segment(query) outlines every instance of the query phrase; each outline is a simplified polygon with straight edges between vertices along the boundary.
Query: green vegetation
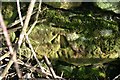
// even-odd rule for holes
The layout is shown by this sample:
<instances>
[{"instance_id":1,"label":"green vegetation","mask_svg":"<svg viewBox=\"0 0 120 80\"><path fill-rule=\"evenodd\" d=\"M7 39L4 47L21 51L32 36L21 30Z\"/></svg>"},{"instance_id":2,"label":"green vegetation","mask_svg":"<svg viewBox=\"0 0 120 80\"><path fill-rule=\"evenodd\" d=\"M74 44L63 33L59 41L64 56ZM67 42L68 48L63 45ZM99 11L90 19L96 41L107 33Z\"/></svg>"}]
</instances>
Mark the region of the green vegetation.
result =
<instances>
[{"instance_id":1,"label":"green vegetation","mask_svg":"<svg viewBox=\"0 0 120 80\"><path fill-rule=\"evenodd\" d=\"M115 18L119 19L120 13L119 15L120 9L120 5L116 3L116 7L110 6L114 4L112 3L91 3L88 5L88 3L57 3L43 3L41 8L45 10L43 11L42 11L40 15L39 20L46 19L46 21L42 23L37 23L37 24L32 31L29 36L30 40L39 60L43 60L42 59L45 54L50 60L57 75L61 76L62 73L64 78L72 78L80 80L107 80L108 78L112 79L120 73L118 70L114 76L110 76L114 74L115 73L112 74L108 73L112 71L112 69L110 69L111 65L110 64L116 62L114 61L119 61L111 68L116 68L116 66L120 65L119 59L120 51L120 35L119 37L120 32L119 30L120 24L119 20L115 20L114 18ZM6 4L3 8L3 15L7 25L11 23L15 20L17 13L16 11L13 12L14 7L11 5L7 5L8 9L6 11ZM31 53L27 42L24 42L21 48L21 53L18 54L22 56L23 56L29 60L32 54L33 53ZM15 31L13 35L11 32L11 37L13 44L19 34ZM42 77L42 75L38 73L38 77ZM112 9L106 9L107 6L107 8L112 7ZM92 7L88 8L89 6L91 4ZM95 11L90 9L93 8L95 9ZM34 16L32 16L32 19L34 19ZM46 67L46 65L42 64ZM13 7L8 7L11 6ZM24 12L24 7L23 10ZM23 59L25 58L20 58Z\"/></svg>"}]
</instances>

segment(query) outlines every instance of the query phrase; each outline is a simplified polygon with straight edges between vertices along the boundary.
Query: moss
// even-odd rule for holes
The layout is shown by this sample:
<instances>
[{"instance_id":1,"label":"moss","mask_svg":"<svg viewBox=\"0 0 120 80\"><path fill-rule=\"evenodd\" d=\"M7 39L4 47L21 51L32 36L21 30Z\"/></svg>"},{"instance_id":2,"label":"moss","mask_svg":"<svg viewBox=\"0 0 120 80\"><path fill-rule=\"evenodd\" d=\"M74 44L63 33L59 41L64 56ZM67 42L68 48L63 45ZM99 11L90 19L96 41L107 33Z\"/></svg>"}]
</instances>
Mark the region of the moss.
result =
<instances>
[{"instance_id":1,"label":"moss","mask_svg":"<svg viewBox=\"0 0 120 80\"><path fill-rule=\"evenodd\" d=\"M5 22L7 25L13 22L17 16L17 12L16 3L11 3L13 2L9 3L5 2L7 3L2 3L2 11L3 17L5 21Z\"/></svg>"},{"instance_id":2,"label":"moss","mask_svg":"<svg viewBox=\"0 0 120 80\"><path fill-rule=\"evenodd\" d=\"M49 5L55 8L70 9L72 8L79 7L81 4L81 2L77 3L78 2L71 3L73 2L45 2L45 4Z\"/></svg>"}]
</instances>

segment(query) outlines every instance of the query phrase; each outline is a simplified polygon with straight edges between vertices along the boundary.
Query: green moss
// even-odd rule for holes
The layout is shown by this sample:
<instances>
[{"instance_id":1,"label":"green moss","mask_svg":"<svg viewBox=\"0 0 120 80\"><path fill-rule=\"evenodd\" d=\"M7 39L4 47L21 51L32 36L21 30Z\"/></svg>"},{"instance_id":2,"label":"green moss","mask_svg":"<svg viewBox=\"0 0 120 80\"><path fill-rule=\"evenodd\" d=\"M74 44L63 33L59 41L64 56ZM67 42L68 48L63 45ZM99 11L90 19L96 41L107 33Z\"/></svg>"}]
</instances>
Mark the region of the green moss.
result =
<instances>
[{"instance_id":1,"label":"green moss","mask_svg":"<svg viewBox=\"0 0 120 80\"><path fill-rule=\"evenodd\" d=\"M11 3L5 2L7 3L2 3L2 11L3 17L5 21L5 22L7 25L13 22L15 19L17 15L17 12L16 3Z\"/></svg>"},{"instance_id":2,"label":"green moss","mask_svg":"<svg viewBox=\"0 0 120 80\"><path fill-rule=\"evenodd\" d=\"M79 7L81 4L81 2L77 3L78 2L71 3L73 2L45 2L45 4L49 5L55 8L70 9L72 8ZM81 1L82 1L83 0L81 0Z\"/></svg>"}]
</instances>

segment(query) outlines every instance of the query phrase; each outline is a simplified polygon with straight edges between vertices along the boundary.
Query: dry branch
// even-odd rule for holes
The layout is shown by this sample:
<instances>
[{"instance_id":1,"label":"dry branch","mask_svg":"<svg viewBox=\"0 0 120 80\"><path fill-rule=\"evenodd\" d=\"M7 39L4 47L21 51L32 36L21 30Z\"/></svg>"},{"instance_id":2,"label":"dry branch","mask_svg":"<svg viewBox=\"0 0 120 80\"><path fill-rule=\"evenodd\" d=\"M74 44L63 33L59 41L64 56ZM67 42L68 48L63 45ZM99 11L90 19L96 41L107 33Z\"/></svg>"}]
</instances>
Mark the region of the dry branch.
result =
<instances>
[{"instance_id":1,"label":"dry branch","mask_svg":"<svg viewBox=\"0 0 120 80\"><path fill-rule=\"evenodd\" d=\"M24 25L23 26L22 31L19 37L18 44L18 48L21 46L22 42L23 39L25 34L26 34L26 29L27 31L28 26L32 13L36 0L31 0L27 13L27 14Z\"/></svg>"},{"instance_id":2,"label":"dry branch","mask_svg":"<svg viewBox=\"0 0 120 80\"><path fill-rule=\"evenodd\" d=\"M12 46L9 35L8 34L7 28L4 22L1 12L0 13L0 26L2 27L4 36L5 36L6 41L11 55L12 55L11 59L8 64L7 67L6 67L1 75L2 78L5 77L5 76L7 73L9 69L13 63L14 61L15 65L15 68L18 74L18 77L21 78L21 75L18 64L17 65L16 54L13 49Z\"/></svg>"}]
</instances>

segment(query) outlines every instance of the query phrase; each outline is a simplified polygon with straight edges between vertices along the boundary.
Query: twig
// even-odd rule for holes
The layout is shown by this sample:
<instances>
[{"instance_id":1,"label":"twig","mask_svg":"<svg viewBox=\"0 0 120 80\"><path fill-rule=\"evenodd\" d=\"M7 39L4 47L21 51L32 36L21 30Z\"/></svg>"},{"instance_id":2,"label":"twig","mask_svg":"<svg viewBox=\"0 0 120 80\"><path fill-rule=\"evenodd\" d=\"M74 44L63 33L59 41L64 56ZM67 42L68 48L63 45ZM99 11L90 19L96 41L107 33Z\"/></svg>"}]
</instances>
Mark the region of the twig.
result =
<instances>
[{"instance_id":1,"label":"twig","mask_svg":"<svg viewBox=\"0 0 120 80\"><path fill-rule=\"evenodd\" d=\"M113 80L118 80L120 76L120 74L116 76Z\"/></svg>"},{"instance_id":2,"label":"twig","mask_svg":"<svg viewBox=\"0 0 120 80\"><path fill-rule=\"evenodd\" d=\"M27 13L27 14L24 25L22 29L22 31L19 37L18 44L18 48L21 46L23 38L24 38L24 36L26 33L27 28L31 17L34 6L34 5L36 1L37 0L31 0Z\"/></svg>"},{"instance_id":3,"label":"twig","mask_svg":"<svg viewBox=\"0 0 120 80\"><path fill-rule=\"evenodd\" d=\"M12 27L20 23L20 20L15 20L14 22L9 25L8 26L8 27ZM26 16L26 15L21 18L24 20L25 20ZM37 12L35 11L31 14L33 15Z\"/></svg>"},{"instance_id":4,"label":"twig","mask_svg":"<svg viewBox=\"0 0 120 80\"><path fill-rule=\"evenodd\" d=\"M10 60L7 66L10 66L8 67L6 67L2 74L1 75L2 78L5 77L5 76L7 73L11 65L12 65L14 61L15 65L15 68L18 74L18 77L21 78L21 75L18 64L17 65L16 54L14 51L12 47L8 33L6 26L3 20L3 18L1 12L0 13L0 24L3 30L3 33L5 37L7 43L10 53L12 56L11 62Z\"/></svg>"},{"instance_id":5,"label":"twig","mask_svg":"<svg viewBox=\"0 0 120 80\"><path fill-rule=\"evenodd\" d=\"M0 57L0 61L9 56L9 52Z\"/></svg>"},{"instance_id":6,"label":"twig","mask_svg":"<svg viewBox=\"0 0 120 80\"><path fill-rule=\"evenodd\" d=\"M30 28L27 33L27 35L29 35L35 26L38 22L41 23L47 19L44 20L44 19L40 21L38 21L38 18L41 11L41 6L42 0L40 0L38 10L36 15L35 20L31 27ZM33 55L32 54L32 56L33 56Z\"/></svg>"},{"instance_id":7,"label":"twig","mask_svg":"<svg viewBox=\"0 0 120 80\"><path fill-rule=\"evenodd\" d=\"M50 62L46 56L45 54L44 57L44 58L48 67L49 67L49 69L54 79L56 78L56 75L54 71Z\"/></svg>"},{"instance_id":8,"label":"twig","mask_svg":"<svg viewBox=\"0 0 120 80\"><path fill-rule=\"evenodd\" d=\"M36 24L39 16L39 14L41 11L41 0L40 0L39 7L38 11L37 12L36 19L32 26L28 32L26 36L25 36L29 46L32 52L34 57L39 65L40 68L42 73L45 72L42 68L42 67L37 57L36 58L36 54L32 46L28 37L28 36Z\"/></svg>"},{"instance_id":9,"label":"twig","mask_svg":"<svg viewBox=\"0 0 120 80\"><path fill-rule=\"evenodd\" d=\"M29 35L35 26L37 22L37 19L32 25L30 29L28 30L27 35Z\"/></svg>"},{"instance_id":10,"label":"twig","mask_svg":"<svg viewBox=\"0 0 120 80\"><path fill-rule=\"evenodd\" d=\"M17 0L17 8L20 20L21 24L22 27L23 25L23 21L21 13L20 8L19 0Z\"/></svg>"},{"instance_id":11,"label":"twig","mask_svg":"<svg viewBox=\"0 0 120 80\"><path fill-rule=\"evenodd\" d=\"M53 69L51 64L46 55L44 55L44 58L48 67L49 67L49 69L54 79L58 79L67 80L61 77L56 75Z\"/></svg>"},{"instance_id":12,"label":"twig","mask_svg":"<svg viewBox=\"0 0 120 80\"><path fill-rule=\"evenodd\" d=\"M8 71L13 63L13 62L12 58L8 63L0 77L4 78L5 76L8 72Z\"/></svg>"},{"instance_id":13,"label":"twig","mask_svg":"<svg viewBox=\"0 0 120 80\"><path fill-rule=\"evenodd\" d=\"M36 54L32 46L28 37L28 35L25 35L25 37L31 50L35 59L37 62L42 72L44 72L42 68L41 64L36 56Z\"/></svg>"},{"instance_id":14,"label":"twig","mask_svg":"<svg viewBox=\"0 0 120 80\"><path fill-rule=\"evenodd\" d=\"M32 26L25 37L26 37L26 39L28 42L28 44L32 52L34 57L39 65L40 69L41 69L42 73L45 72L42 68L42 67L37 57L36 58L36 54L29 40L28 36L36 24L39 16L39 14L41 11L41 4L42 0L40 0L39 5L38 11L37 12L36 19ZM56 75L52 67L50 62L46 56L44 56L46 62L49 68L52 75L54 79L57 78L62 78L57 76Z\"/></svg>"},{"instance_id":15,"label":"twig","mask_svg":"<svg viewBox=\"0 0 120 80\"><path fill-rule=\"evenodd\" d=\"M20 22L19 18L18 20L16 20L12 23L7 26L11 28L14 26L20 23ZM36 12L37 8L36 8L32 13L32 15L36 14L37 10ZM26 16L26 15L21 18L24 20L25 20ZM46 7L45 9L41 10L43 11L47 9ZM41 22L40 20L39 22Z\"/></svg>"},{"instance_id":16,"label":"twig","mask_svg":"<svg viewBox=\"0 0 120 80\"><path fill-rule=\"evenodd\" d=\"M30 42L29 38L28 38L28 35L25 35L27 41L32 53L33 53L33 56L34 56L35 60L37 61L38 65L39 65L40 69L41 70L41 73L44 73L45 74L48 75L44 70L44 67L41 66L41 63L39 61L37 57L35 52ZM49 75L50 75L50 74Z\"/></svg>"},{"instance_id":17,"label":"twig","mask_svg":"<svg viewBox=\"0 0 120 80\"><path fill-rule=\"evenodd\" d=\"M30 29L27 33L28 36L30 34L32 30L35 26L38 21L38 18L41 11L41 6L42 0L40 0L38 9L35 19L36 19Z\"/></svg>"},{"instance_id":18,"label":"twig","mask_svg":"<svg viewBox=\"0 0 120 80\"><path fill-rule=\"evenodd\" d=\"M23 26L22 31L19 37L19 39L16 46L15 52L17 52L20 47L22 43L22 41L24 37L24 36L26 33L27 28L31 17L34 6L34 5L36 1L37 0L31 0L27 13L27 14L24 25Z\"/></svg>"},{"instance_id":19,"label":"twig","mask_svg":"<svg viewBox=\"0 0 120 80\"><path fill-rule=\"evenodd\" d=\"M27 35L29 35L37 23L44 23L42 22L46 21L46 19L42 19L44 20L38 21L37 20L30 26L32 27L28 30Z\"/></svg>"},{"instance_id":20,"label":"twig","mask_svg":"<svg viewBox=\"0 0 120 80\"><path fill-rule=\"evenodd\" d=\"M19 62L17 63L25 66L28 67L28 68L33 70L37 70L37 72L40 72L45 75L48 76L52 77L52 74L48 71L50 70L46 70L45 68L41 66L44 71L43 73L41 70L41 69L34 67L28 64L23 62L24 61L19 60L21 61L17 61Z\"/></svg>"},{"instance_id":21,"label":"twig","mask_svg":"<svg viewBox=\"0 0 120 80\"><path fill-rule=\"evenodd\" d=\"M0 65L0 69L8 65L6 64L2 65Z\"/></svg>"},{"instance_id":22,"label":"twig","mask_svg":"<svg viewBox=\"0 0 120 80\"><path fill-rule=\"evenodd\" d=\"M44 70L44 67L41 66L41 63L39 61L37 57L36 54L30 42L29 38L28 38L28 35L25 35L25 37L36 61L36 60L40 68L41 71L41 73L43 73L48 75ZM61 78L61 79L66 80L60 77L55 75L56 75L53 69L50 67L50 71L53 71L51 73L53 73L51 74L53 76L54 75L54 78ZM48 60L45 56L45 59L47 62L49 66L50 62ZM50 74L49 75L50 75Z\"/></svg>"},{"instance_id":23,"label":"twig","mask_svg":"<svg viewBox=\"0 0 120 80\"><path fill-rule=\"evenodd\" d=\"M3 33L5 37L7 44L11 54L13 55L14 54L12 46L10 40L7 29L3 20L3 18L1 12L0 13L0 24L3 30Z\"/></svg>"}]
</instances>

